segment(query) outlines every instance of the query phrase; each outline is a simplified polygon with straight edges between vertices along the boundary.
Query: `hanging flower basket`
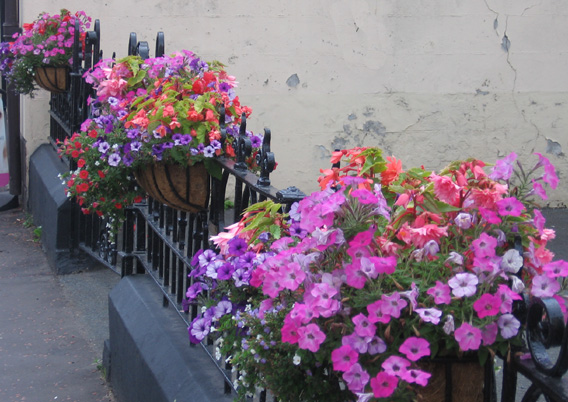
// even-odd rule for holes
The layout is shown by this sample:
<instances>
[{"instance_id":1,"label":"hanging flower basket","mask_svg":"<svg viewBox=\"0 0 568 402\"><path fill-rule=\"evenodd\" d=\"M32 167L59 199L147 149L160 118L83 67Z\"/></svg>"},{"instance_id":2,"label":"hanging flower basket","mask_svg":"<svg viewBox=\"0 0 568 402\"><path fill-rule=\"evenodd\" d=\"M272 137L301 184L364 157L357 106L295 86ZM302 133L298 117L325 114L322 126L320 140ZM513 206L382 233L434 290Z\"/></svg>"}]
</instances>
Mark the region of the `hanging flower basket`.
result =
<instances>
[{"instance_id":1,"label":"hanging flower basket","mask_svg":"<svg viewBox=\"0 0 568 402\"><path fill-rule=\"evenodd\" d=\"M488 387L491 389L492 383L485 384L486 379L485 374L486 367L480 365L476 355L472 357L461 359L455 357L451 358L441 358L417 362L420 369L432 375L425 387L419 386L415 387L419 401L424 402L451 401L470 402L484 402L484 389Z\"/></svg>"},{"instance_id":2,"label":"hanging flower basket","mask_svg":"<svg viewBox=\"0 0 568 402\"><path fill-rule=\"evenodd\" d=\"M70 83L69 74L69 67L65 66L44 66L40 67L36 67L36 70L34 78L39 87L53 93L62 93L68 91Z\"/></svg>"},{"instance_id":3,"label":"hanging flower basket","mask_svg":"<svg viewBox=\"0 0 568 402\"><path fill-rule=\"evenodd\" d=\"M202 163L197 163L191 166L184 166L173 164L156 163L136 172L135 176L138 183L148 194L151 197L171 207L182 211L195 213L206 209L209 198L209 179L205 165Z\"/></svg>"}]
</instances>

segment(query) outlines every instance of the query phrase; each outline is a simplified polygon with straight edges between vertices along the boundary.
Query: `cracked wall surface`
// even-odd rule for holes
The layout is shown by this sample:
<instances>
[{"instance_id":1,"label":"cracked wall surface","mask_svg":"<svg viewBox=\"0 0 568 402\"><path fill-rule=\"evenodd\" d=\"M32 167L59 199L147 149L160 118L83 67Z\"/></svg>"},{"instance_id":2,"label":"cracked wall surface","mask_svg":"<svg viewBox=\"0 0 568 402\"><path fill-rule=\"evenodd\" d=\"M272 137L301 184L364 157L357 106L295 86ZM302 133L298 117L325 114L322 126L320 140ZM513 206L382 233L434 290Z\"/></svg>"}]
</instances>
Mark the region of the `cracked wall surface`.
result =
<instances>
[{"instance_id":1,"label":"cracked wall surface","mask_svg":"<svg viewBox=\"0 0 568 402\"><path fill-rule=\"evenodd\" d=\"M560 186L550 197L550 206L565 206L568 202L568 41L568 2L564 0L533 1L483 0L478 1L404 0L251 1L247 2L211 0L148 0L112 2L108 0L94 0L88 3L71 0L30 1L21 2L22 22L29 22L42 11L54 12L60 8L83 9L102 22L102 47L109 57L114 50L119 58L125 55L128 36L132 30L152 48L157 31L165 32L167 52L185 48L193 50L207 60L217 59L226 64L229 72L238 78L241 102L253 107L253 114L247 122L250 129L260 132L266 125L273 132L272 146L279 164L271 179L276 187L299 186L305 193L316 189L319 169L329 167L329 156L335 147L378 146L402 159L405 167L419 165L438 170L451 160L475 157L491 162L514 151L527 166L535 161L534 151L550 158L559 170ZM33 123L39 104L44 105L48 97L42 95L36 101L25 100L24 134L30 145L45 137L41 124Z\"/></svg>"}]
</instances>

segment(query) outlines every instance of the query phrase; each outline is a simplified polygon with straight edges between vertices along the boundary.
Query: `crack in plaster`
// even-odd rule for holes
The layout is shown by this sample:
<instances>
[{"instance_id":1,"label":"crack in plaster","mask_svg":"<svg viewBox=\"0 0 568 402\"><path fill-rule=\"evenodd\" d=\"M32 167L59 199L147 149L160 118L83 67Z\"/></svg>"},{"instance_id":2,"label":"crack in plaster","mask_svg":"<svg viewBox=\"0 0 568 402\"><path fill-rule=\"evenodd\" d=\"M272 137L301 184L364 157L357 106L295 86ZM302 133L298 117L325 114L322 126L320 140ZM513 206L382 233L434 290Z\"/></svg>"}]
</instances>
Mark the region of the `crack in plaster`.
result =
<instances>
[{"instance_id":1,"label":"crack in plaster","mask_svg":"<svg viewBox=\"0 0 568 402\"><path fill-rule=\"evenodd\" d=\"M434 112L424 115L420 115L417 120L417 121L411 124L402 130L401 129L401 134L404 134L413 127L419 124L426 119L442 112L438 111L434 111Z\"/></svg>"}]
</instances>

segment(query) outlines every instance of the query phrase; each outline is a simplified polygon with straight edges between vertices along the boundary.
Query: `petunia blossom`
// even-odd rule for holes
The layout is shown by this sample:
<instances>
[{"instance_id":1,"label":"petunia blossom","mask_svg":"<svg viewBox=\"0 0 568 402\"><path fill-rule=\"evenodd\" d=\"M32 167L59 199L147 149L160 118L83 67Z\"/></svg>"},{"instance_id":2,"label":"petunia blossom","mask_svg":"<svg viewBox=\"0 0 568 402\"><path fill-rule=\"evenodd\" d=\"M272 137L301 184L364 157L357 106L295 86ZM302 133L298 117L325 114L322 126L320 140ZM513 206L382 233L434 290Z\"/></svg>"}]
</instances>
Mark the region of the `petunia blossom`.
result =
<instances>
[{"instance_id":1,"label":"petunia blossom","mask_svg":"<svg viewBox=\"0 0 568 402\"><path fill-rule=\"evenodd\" d=\"M400 377L403 372L407 370L408 367L410 367L411 363L410 361L400 356L392 355L387 358L382 364L381 366L385 372L391 375L395 376L395 375Z\"/></svg>"},{"instance_id":2,"label":"petunia blossom","mask_svg":"<svg viewBox=\"0 0 568 402\"><path fill-rule=\"evenodd\" d=\"M471 325L465 321L459 328L454 331L454 336L459 345L460 349L463 351L474 350L478 350L481 344L482 340L482 334L480 329Z\"/></svg>"},{"instance_id":3,"label":"petunia blossom","mask_svg":"<svg viewBox=\"0 0 568 402\"><path fill-rule=\"evenodd\" d=\"M343 378L349 390L354 393L358 392L362 392L369 381L370 377L366 370L363 369L359 363L355 363L348 370L343 373Z\"/></svg>"},{"instance_id":4,"label":"petunia blossom","mask_svg":"<svg viewBox=\"0 0 568 402\"><path fill-rule=\"evenodd\" d=\"M472 296L476 293L477 289L477 285L479 281L476 275L469 273L458 273L448 281L448 285L452 288L452 294L457 297L468 297Z\"/></svg>"},{"instance_id":5,"label":"petunia blossom","mask_svg":"<svg viewBox=\"0 0 568 402\"><path fill-rule=\"evenodd\" d=\"M301 349L306 349L311 351L315 353L319 350L321 344L326 338L325 333L321 330L317 324L311 323L306 326L298 327L298 344Z\"/></svg>"},{"instance_id":6,"label":"petunia blossom","mask_svg":"<svg viewBox=\"0 0 568 402\"><path fill-rule=\"evenodd\" d=\"M371 389L373 390L373 395L377 398L387 398L393 394L398 384L398 378L385 372L379 372L375 377L370 380Z\"/></svg>"},{"instance_id":7,"label":"petunia blossom","mask_svg":"<svg viewBox=\"0 0 568 402\"><path fill-rule=\"evenodd\" d=\"M442 311L435 308L417 308L419 309L415 309L415 311L420 317L424 322L429 322L435 325L436 325L440 322L440 318L442 314Z\"/></svg>"},{"instance_id":8,"label":"petunia blossom","mask_svg":"<svg viewBox=\"0 0 568 402\"><path fill-rule=\"evenodd\" d=\"M352 365L358 361L359 354L349 345L342 345L342 346L332 351L331 356L333 367L335 371L340 371L344 372L350 369Z\"/></svg>"},{"instance_id":9,"label":"petunia blossom","mask_svg":"<svg viewBox=\"0 0 568 402\"><path fill-rule=\"evenodd\" d=\"M422 338L414 337L409 337L403 342L399 348L399 351L404 354L409 360L413 361L417 361L422 357L430 355L430 349L428 341Z\"/></svg>"},{"instance_id":10,"label":"petunia blossom","mask_svg":"<svg viewBox=\"0 0 568 402\"><path fill-rule=\"evenodd\" d=\"M477 314L480 319L484 318L488 316L494 316L498 314L500 310L501 300L499 296L494 295L486 293L473 303L473 307Z\"/></svg>"},{"instance_id":11,"label":"petunia blossom","mask_svg":"<svg viewBox=\"0 0 568 402\"><path fill-rule=\"evenodd\" d=\"M496 205L498 209L498 213L502 216L516 216L516 217L520 216L522 212L525 208L522 202L515 197L510 197L497 201Z\"/></svg>"},{"instance_id":12,"label":"petunia blossom","mask_svg":"<svg viewBox=\"0 0 568 402\"><path fill-rule=\"evenodd\" d=\"M546 275L538 275L533 277L531 291L531 295L542 298L552 297L559 291L561 287L557 280Z\"/></svg>"},{"instance_id":13,"label":"petunia blossom","mask_svg":"<svg viewBox=\"0 0 568 402\"><path fill-rule=\"evenodd\" d=\"M440 281L436 281L436 286L432 287L433 288L428 289L426 293L434 298L434 302L437 304L449 304L451 301L451 294L450 296L451 288L447 285Z\"/></svg>"},{"instance_id":14,"label":"petunia blossom","mask_svg":"<svg viewBox=\"0 0 568 402\"><path fill-rule=\"evenodd\" d=\"M517 335L521 324L512 314L504 314L498 319L497 323L502 337L506 339L509 339Z\"/></svg>"}]
</instances>

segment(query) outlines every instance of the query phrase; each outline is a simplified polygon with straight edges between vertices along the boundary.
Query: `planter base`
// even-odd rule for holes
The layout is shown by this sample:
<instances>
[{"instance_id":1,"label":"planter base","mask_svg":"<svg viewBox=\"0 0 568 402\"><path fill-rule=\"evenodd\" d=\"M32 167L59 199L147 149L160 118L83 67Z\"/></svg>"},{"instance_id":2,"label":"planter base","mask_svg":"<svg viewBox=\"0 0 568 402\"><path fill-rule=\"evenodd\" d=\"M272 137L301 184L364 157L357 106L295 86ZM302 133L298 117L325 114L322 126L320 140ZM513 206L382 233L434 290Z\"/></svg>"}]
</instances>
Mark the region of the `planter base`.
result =
<instances>
[{"instance_id":1,"label":"planter base","mask_svg":"<svg viewBox=\"0 0 568 402\"><path fill-rule=\"evenodd\" d=\"M64 67L45 66L41 67L37 67L34 78L38 86L52 93L62 93L68 91L69 87L69 67Z\"/></svg>"}]
</instances>

